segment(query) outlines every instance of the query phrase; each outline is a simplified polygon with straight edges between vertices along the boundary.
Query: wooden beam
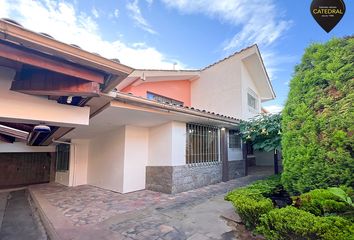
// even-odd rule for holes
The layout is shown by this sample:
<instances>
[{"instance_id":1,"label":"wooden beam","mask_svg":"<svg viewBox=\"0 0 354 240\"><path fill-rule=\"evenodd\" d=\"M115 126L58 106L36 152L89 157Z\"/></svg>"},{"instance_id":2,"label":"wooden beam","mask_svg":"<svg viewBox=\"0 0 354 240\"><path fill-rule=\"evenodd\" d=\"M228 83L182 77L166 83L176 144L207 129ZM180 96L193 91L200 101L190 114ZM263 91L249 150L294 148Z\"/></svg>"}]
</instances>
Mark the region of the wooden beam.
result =
<instances>
[{"instance_id":1,"label":"wooden beam","mask_svg":"<svg viewBox=\"0 0 354 240\"><path fill-rule=\"evenodd\" d=\"M1 125L5 125L5 126L13 128L27 132L31 132L32 131L34 126L32 125L20 123L6 122L0 122Z\"/></svg>"},{"instance_id":2,"label":"wooden beam","mask_svg":"<svg viewBox=\"0 0 354 240\"><path fill-rule=\"evenodd\" d=\"M59 40L52 39L39 34L22 27L12 24L0 19L0 39L7 41L15 42L20 45L34 49L38 51L48 53L55 56L63 56L64 58L82 65L104 70L106 72L113 74L119 74L123 73L130 74L133 70L133 69L120 63L113 61L86 51L58 41Z\"/></svg>"},{"instance_id":3,"label":"wooden beam","mask_svg":"<svg viewBox=\"0 0 354 240\"><path fill-rule=\"evenodd\" d=\"M22 66L22 63L21 63L14 61L4 58L0 58L0 66L6 67L8 68L15 69L17 71L21 70Z\"/></svg>"},{"instance_id":4,"label":"wooden beam","mask_svg":"<svg viewBox=\"0 0 354 240\"><path fill-rule=\"evenodd\" d=\"M27 139L29 133L25 131L20 130L3 125L0 125L0 133L5 135L14 137L25 140Z\"/></svg>"},{"instance_id":5,"label":"wooden beam","mask_svg":"<svg viewBox=\"0 0 354 240\"><path fill-rule=\"evenodd\" d=\"M82 80L78 78L70 77L66 76L62 74L55 73L44 70L34 69L23 69L16 78L17 80L13 81L11 86L11 90L28 94L38 95L53 96L98 96L100 91L98 83Z\"/></svg>"},{"instance_id":6,"label":"wooden beam","mask_svg":"<svg viewBox=\"0 0 354 240\"><path fill-rule=\"evenodd\" d=\"M82 79L103 84L104 82L104 74L100 73L81 67L77 66L73 64L66 63L58 60L54 60L51 58L45 57L26 50L10 46L0 42L0 57L1 57L22 63L45 69L55 72Z\"/></svg>"},{"instance_id":7,"label":"wooden beam","mask_svg":"<svg viewBox=\"0 0 354 240\"><path fill-rule=\"evenodd\" d=\"M0 134L0 141L7 143L13 143L15 141L15 137L8 136L6 135Z\"/></svg>"},{"instance_id":8,"label":"wooden beam","mask_svg":"<svg viewBox=\"0 0 354 240\"><path fill-rule=\"evenodd\" d=\"M107 93L111 91L112 90L128 76L128 74L125 74L123 73L119 75L112 75L109 80L108 78L107 80L103 87L102 86L102 91L103 93Z\"/></svg>"}]
</instances>

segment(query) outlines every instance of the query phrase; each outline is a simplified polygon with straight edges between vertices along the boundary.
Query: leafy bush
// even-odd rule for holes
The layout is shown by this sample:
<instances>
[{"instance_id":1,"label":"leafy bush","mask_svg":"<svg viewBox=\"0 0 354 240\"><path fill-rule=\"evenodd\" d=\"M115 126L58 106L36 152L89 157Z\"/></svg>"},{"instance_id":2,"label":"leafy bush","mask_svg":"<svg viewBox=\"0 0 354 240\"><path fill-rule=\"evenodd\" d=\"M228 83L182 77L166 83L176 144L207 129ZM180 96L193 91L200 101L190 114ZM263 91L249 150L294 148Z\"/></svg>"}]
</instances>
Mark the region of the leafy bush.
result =
<instances>
[{"instance_id":1,"label":"leafy bush","mask_svg":"<svg viewBox=\"0 0 354 240\"><path fill-rule=\"evenodd\" d=\"M286 189L293 194L306 192L312 189L343 185L354 186L354 180L353 174L354 164L353 150L354 142L354 126L353 122L354 110L354 36L341 39L334 39L324 44L314 44L307 48L300 64L296 66L294 76L290 83L290 91L282 115L282 138L283 168L282 181Z\"/></svg>"},{"instance_id":2,"label":"leafy bush","mask_svg":"<svg viewBox=\"0 0 354 240\"><path fill-rule=\"evenodd\" d=\"M241 121L240 127L240 131L241 135L243 141L248 142L252 144L254 150L257 150L269 152L280 148L281 136L281 130L280 132L281 127L280 123L281 123L281 114L263 114L258 116L248 121Z\"/></svg>"},{"instance_id":3,"label":"leafy bush","mask_svg":"<svg viewBox=\"0 0 354 240\"><path fill-rule=\"evenodd\" d=\"M260 217L260 223L257 228L257 232L263 235L268 239L274 240L289 239L305 239L344 240L353 239L354 233L354 228L351 222L343 218L337 216L325 217L318 217L310 213L291 206L284 208L271 210L270 212Z\"/></svg>"},{"instance_id":4,"label":"leafy bush","mask_svg":"<svg viewBox=\"0 0 354 240\"><path fill-rule=\"evenodd\" d=\"M237 212L241 218L246 227L250 229L254 229L258 225L260 216L268 212L273 208L273 204L271 200L262 196L258 190L252 189L243 188L235 191L231 194L227 194L226 200L231 201Z\"/></svg>"},{"instance_id":5,"label":"leafy bush","mask_svg":"<svg viewBox=\"0 0 354 240\"><path fill-rule=\"evenodd\" d=\"M322 216L327 214L338 213L342 213L350 211L354 211L354 208L352 204L351 200L348 196L342 189L338 188L331 188L327 189L316 189L309 192L301 195L295 198L295 206L301 209L309 212L313 214L318 216Z\"/></svg>"},{"instance_id":6,"label":"leafy bush","mask_svg":"<svg viewBox=\"0 0 354 240\"><path fill-rule=\"evenodd\" d=\"M254 182L254 183L247 187L249 189L253 189L259 191L260 194L265 197L268 197L282 189L281 179L280 175L275 175L268 178L264 180L259 180Z\"/></svg>"},{"instance_id":7,"label":"leafy bush","mask_svg":"<svg viewBox=\"0 0 354 240\"><path fill-rule=\"evenodd\" d=\"M272 176L265 180L260 180L255 182L247 187L237 189L229 193L225 196L225 200L231 201L237 212L240 216L242 220L249 229L254 229L259 222L259 217L273 209L273 204L271 199L266 198L276 191L281 186L280 181L280 176Z\"/></svg>"}]
</instances>

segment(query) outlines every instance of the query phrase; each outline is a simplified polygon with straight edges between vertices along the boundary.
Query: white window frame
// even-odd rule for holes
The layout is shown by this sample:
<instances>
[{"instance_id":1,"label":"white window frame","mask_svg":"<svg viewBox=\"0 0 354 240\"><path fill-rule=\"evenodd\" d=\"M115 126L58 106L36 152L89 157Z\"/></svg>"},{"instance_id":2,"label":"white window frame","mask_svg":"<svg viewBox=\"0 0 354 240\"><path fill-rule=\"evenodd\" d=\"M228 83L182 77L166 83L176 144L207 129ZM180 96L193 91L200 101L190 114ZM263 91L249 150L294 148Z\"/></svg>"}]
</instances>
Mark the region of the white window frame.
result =
<instances>
[{"instance_id":1,"label":"white window frame","mask_svg":"<svg viewBox=\"0 0 354 240\"><path fill-rule=\"evenodd\" d=\"M259 102L257 94L251 89L248 89L247 94L247 105L250 112L258 112L259 108ZM254 104L255 106L250 105L250 101L249 100L250 97L254 99L255 104Z\"/></svg>"}]
</instances>

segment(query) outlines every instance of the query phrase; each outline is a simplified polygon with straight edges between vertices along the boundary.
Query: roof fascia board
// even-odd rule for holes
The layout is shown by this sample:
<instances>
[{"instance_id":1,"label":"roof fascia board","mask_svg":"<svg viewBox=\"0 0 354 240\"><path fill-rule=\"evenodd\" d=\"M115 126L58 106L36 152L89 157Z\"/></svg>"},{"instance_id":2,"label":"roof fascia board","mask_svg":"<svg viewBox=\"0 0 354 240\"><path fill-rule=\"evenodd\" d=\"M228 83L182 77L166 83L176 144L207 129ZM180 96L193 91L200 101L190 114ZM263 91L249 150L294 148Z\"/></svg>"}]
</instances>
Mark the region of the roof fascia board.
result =
<instances>
[{"instance_id":1,"label":"roof fascia board","mask_svg":"<svg viewBox=\"0 0 354 240\"><path fill-rule=\"evenodd\" d=\"M33 32L29 30L11 23L7 22L3 20L0 20L0 36L3 40L8 41L22 45L29 48L59 57L63 57L68 60L87 66L94 68L113 74L119 74L123 73L128 74L132 73L134 69L125 65L118 63L100 56L70 45L65 43L60 42L56 40L38 33Z\"/></svg>"}]
</instances>

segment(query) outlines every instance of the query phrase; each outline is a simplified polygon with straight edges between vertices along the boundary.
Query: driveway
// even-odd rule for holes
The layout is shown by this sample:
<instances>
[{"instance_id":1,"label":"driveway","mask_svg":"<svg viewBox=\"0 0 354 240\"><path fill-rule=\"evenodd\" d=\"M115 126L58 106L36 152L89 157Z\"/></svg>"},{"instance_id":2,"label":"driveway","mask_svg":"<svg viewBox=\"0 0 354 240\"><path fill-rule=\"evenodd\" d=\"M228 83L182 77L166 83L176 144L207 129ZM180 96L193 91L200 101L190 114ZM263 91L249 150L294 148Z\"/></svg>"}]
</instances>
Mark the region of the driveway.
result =
<instances>
[{"instance_id":1,"label":"driveway","mask_svg":"<svg viewBox=\"0 0 354 240\"><path fill-rule=\"evenodd\" d=\"M234 211L230 203L223 200L225 193L235 188L249 184L253 181L270 175L270 171L258 171L256 174L186 192L172 195L153 192L146 190L125 194L121 194L88 185L69 188L55 183L36 185L29 187L30 192L34 201L38 206L49 235L52 239L117 239L121 240L156 239L164 240L173 239L203 240L230 239L236 239L233 231L220 216Z\"/></svg>"}]
</instances>

